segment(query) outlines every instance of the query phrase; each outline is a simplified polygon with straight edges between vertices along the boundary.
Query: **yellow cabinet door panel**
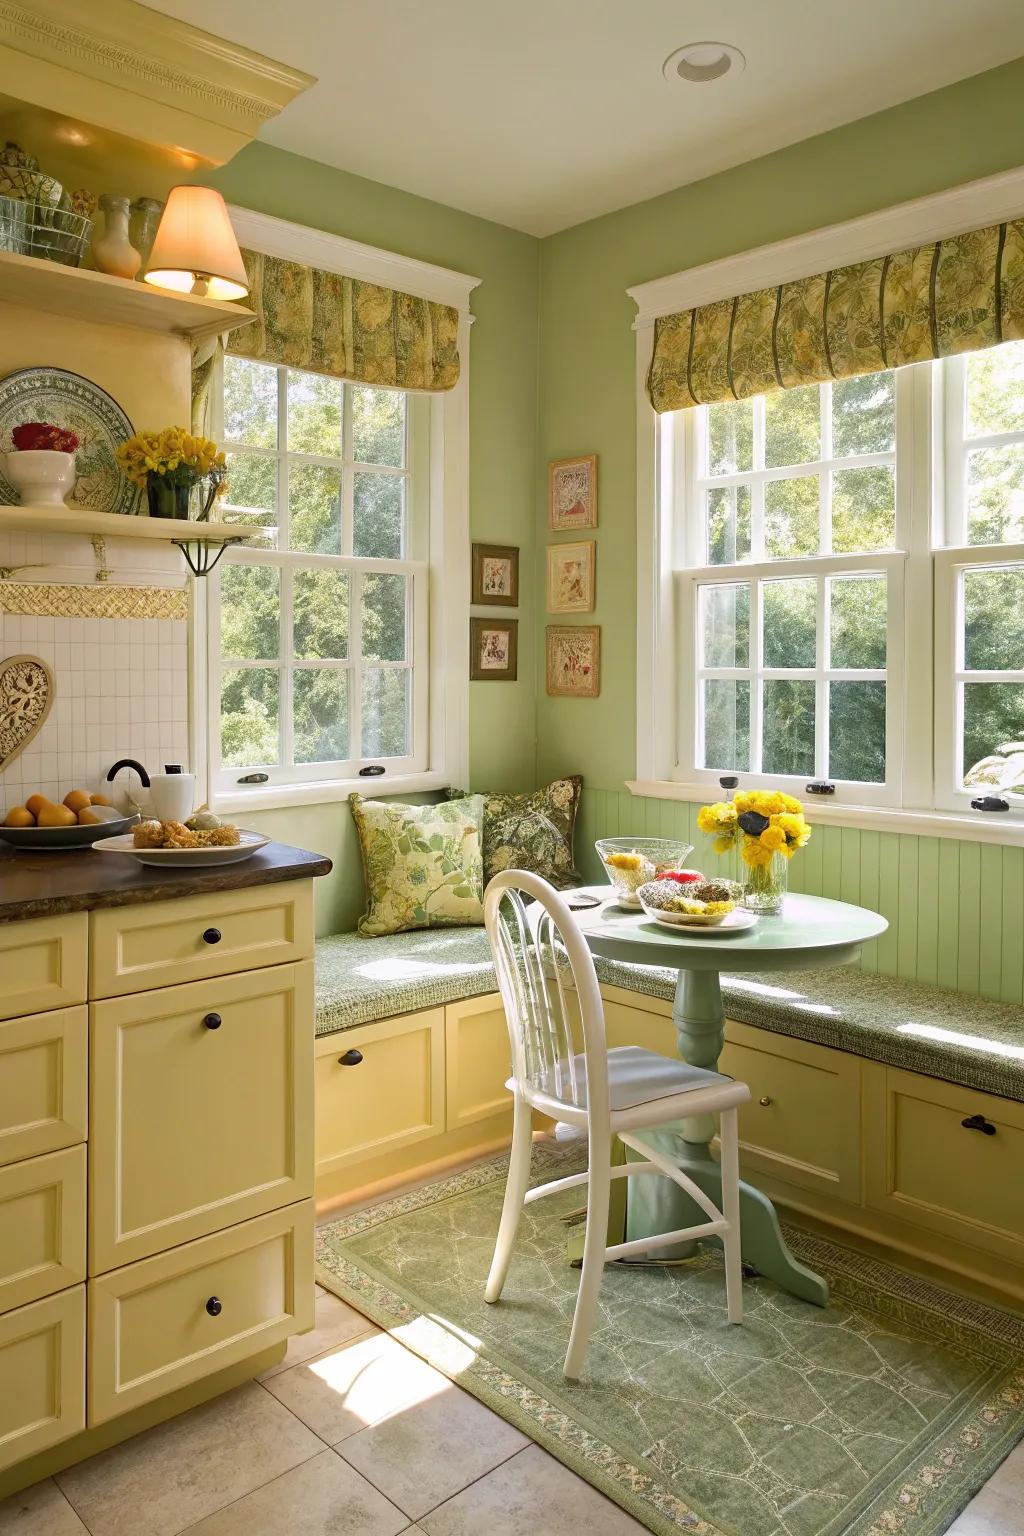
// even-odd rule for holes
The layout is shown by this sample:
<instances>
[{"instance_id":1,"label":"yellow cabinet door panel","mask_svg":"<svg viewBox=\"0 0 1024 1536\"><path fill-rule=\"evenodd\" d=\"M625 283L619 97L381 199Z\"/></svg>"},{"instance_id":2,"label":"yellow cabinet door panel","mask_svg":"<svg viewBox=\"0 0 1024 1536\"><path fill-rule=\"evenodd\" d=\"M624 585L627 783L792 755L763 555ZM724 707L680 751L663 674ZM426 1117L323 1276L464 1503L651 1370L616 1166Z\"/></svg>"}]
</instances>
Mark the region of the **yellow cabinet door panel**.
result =
<instances>
[{"instance_id":1,"label":"yellow cabinet door panel","mask_svg":"<svg viewBox=\"0 0 1024 1536\"><path fill-rule=\"evenodd\" d=\"M313 1203L311 1199L89 1281L89 1425L97 1424L246 1358L313 1324Z\"/></svg>"},{"instance_id":2,"label":"yellow cabinet door panel","mask_svg":"<svg viewBox=\"0 0 1024 1536\"><path fill-rule=\"evenodd\" d=\"M448 1131L507 1112L511 1116L511 1095L505 1086L511 1071L509 1038L503 1006L496 994L448 1005L445 1010L446 1056L446 1123Z\"/></svg>"},{"instance_id":3,"label":"yellow cabinet door panel","mask_svg":"<svg viewBox=\"0 0 1024 1536\"><path fill-rule=\"evenodd\" d=\"M89 1274L98 1274L312 1194L313 964L308 961L91 1004L91 1096L93 1133L90 1140Z\"/></svg>"},{"instance_id":4,"label":"yellow cabinet door panel","mask_svg":"<svg viewBox=\"0 0 1024 1536\"><path fill-rule=\"evenodd\" d=\"M0 1168L0 1312L23 1306L85 1279L86 1239L86 1147L82 1145Z\"/></svg>"},{"instance_id":5,"label":"yellow cabinet door panel","mask_svg":"<svg viewBox=\"0 0 1024 1536\"><path fill-rule=\"evenodd\" d=\"M312 958L314 942L312 881L306 879L140 905L95 911L90 923L90 998L105 998L262 967Z\"/></svg>"},{"instance_id":6,"label":"yellow cabinet door panel","mask_svg":"<svg viewBox=\"0 0 1024 1536\"><path fill-rule=\"evenodd\" d=\"M0 1315L0 1471L80 1432L85 1426L85 1285L78 1285L38 1302Z\"/></svg>"},{"instance_id":7,"label":"yellow cabinet door panel","mask_svg":"<svg viewBox=\"0 0 1024 1536\"><path fill-rule=\"evenodd\" d=\"M0 1019L61 1008L85 1001L87 994L87 937L88 915L83 912L0 925Z\"/></svg>"},{"instance_id":8,"label":"yellow cabinet door panel","mask_svg":"<svg viewBox=\"0 0 1024 1536\"><path fill-rule=\"evenodd\" d=\"M315 1072L316 1094L316 1174L323 1175L445 1131L444 1080L444 1010L439 1008L346 1030L317 1040Z\"/></svg>"},{"instance_id":9,"label":"yellow cabinet door panel","mask_svg":"<svg viewBox=\"0 0 1024 1536\"><path fill-rule=\"evenodd\" d=\"M1021 1262L1024 1235L1024 1104L912 1073L871 1064L867 1073L867 1201L875 1208ZM979 1116L991 1133L962 1124Z\"/></svg>"},{"instance_id":10,"label":"yellow cabinet door panel","mask_svg":"<svg viewBox=\"0 0 1024 1536\"><path fill-rule=\"evenodd\" d=\"M88 1027L86 1006L81 1006L0 1022L0 1165L49 1152L84 1141L87 1129L87 1065Z\"/></svg>"},{"instance_id":11,"label":"yellow cabinet door panel","mask_svg":"<svg viewBox=\"0 0 1024 1536\"><path fill-rule=\"evenodd\" d=\"M739 1111L741 1161L752 1171L767 1172L803 1188L824 1190L854 1203L860 1201L860 1058L728 1021L726 1045L720 1061L721 1071L749 1085L753 1099Z\"/></svg>"}]
</instances>

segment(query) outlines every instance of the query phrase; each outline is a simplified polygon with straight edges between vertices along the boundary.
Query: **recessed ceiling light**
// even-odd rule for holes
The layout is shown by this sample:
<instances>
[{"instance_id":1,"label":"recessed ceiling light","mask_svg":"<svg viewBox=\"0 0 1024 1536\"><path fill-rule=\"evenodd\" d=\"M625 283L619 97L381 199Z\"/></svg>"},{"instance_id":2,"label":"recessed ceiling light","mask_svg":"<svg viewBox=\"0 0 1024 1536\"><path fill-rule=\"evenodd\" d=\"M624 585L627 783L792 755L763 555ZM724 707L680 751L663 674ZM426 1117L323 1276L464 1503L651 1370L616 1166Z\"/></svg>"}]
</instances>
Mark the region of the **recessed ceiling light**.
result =
<instances>
[{"instance_id":1,"label":"recessed ceiling light","mask_svg":"<svg viewBox=\"0 0 1024 1536\"><path fill-rule=\"evenodd\" d=\"M668 80L681 80L688 83L710 83L720 79L730 72L741 72L745 66L745 57L739 50L731 45L717 42L700 42L683 46L673 51L664 62L663 73Z\"/></svg>"}]
</instances>

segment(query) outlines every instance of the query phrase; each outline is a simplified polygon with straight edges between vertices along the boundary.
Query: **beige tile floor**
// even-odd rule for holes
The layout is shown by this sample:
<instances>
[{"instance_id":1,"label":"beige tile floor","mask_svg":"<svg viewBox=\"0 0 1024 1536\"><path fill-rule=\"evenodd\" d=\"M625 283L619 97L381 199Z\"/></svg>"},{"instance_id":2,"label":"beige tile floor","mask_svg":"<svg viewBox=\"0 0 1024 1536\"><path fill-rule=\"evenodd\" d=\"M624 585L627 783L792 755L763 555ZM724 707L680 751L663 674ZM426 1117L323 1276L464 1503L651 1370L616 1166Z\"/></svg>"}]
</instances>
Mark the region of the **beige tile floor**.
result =
<instances>
[{"instance_id":1,"label":"beige tile floor","mask_svg":"<svg viewBox=\"0 0 1024 1536\"><path fill-rule=\"evenodd\" d=\"M0 1503L0 1536L235 1536L579 1536L638 1536L642 1527L501 1419L337 1298L319 1292L314 1332L292 1340L285 1360L264 1376ZM1024 1536L1024 1450L1023 1445L1008 1459L953 1527L950 1536Z\"/></svg>"}]
</instances>

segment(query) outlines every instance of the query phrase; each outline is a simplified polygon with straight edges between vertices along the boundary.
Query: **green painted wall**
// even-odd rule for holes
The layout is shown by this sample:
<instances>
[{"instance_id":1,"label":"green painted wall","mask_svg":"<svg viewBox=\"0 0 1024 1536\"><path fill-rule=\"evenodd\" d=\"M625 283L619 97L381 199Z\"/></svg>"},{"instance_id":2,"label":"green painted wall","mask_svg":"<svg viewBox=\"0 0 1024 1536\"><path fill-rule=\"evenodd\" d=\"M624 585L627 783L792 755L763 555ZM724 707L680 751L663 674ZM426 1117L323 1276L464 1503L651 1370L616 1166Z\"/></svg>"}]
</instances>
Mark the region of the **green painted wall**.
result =
<instances>
[{"instance_id":1,"label":"green painted wall","mask_svg":"<svg viewBox=\"0 0 1024 1536\"><path fill-rule=\"evenodd\" d=\"M538 348L539 243L532 237L271 147L254 143L207 180L218 186L229 202L481 277L474 295L470 386L471 438L471 529L473 540L520 545L522 562L518 683L470 683L470 772L473 787L531 789L535 781L535 600L529 575L534 563ZM318 927L322 933L352 928L362 906L362 881L354 827L345 802L253 814L245 819L278 839L322 851L334 859L335 871L318 885Z\"/></svg>"},{"instance_id":2,"label":"green painted wall","mask_svg":"<svg viewBox=\"0 0 1024 1536\"><path fill-rule=\"evenodd\" d=\"M543 684L543 596L538 596L538 778L542 781L568 770L583 771L589 786L615 790L635 774L635 425L633 303L625 296L627 287L1024 163L1024 59L683 188L547 238L541 247L540 408L536 590L542 595L544 545L550 541L546 524L546 463L552 458L595 451L600 457L596 623L602 625L602 694L598 701L549 699Z\"/></svg>"}]
</instances>

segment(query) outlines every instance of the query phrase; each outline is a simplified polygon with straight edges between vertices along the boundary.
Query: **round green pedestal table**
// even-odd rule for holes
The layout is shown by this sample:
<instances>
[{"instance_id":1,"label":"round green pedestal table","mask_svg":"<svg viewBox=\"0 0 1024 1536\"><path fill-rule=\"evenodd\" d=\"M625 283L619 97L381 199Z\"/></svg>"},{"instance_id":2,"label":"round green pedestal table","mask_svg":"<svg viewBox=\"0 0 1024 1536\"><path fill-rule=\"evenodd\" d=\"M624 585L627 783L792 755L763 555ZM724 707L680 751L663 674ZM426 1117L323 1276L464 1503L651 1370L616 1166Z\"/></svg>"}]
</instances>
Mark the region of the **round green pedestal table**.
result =
<instances>
[{"instance_id":1,"label":"round green pedestal table","mask_svg":"<svg viewBox=\"0 0 1024 1536\"><path fill-rule=\"evenodd\" d=\"M644 916L603 901L601 908L575 913L588 944L594 955L624 963L665 968L678 971L673 1008L680 1058L693 1065L716 1071L724 1043L724 1015L719 974L819 969L856 960L862 945L887 929L884 917L863 908L820 897L789 894L779 916L761 916L751 928L711 933L706 929L672 931ZM742 1251L745 1262L792 1294L824 1307L828 1298L827 1282L794 1258L785 1244L773 1202L757 1188L743 1181L740 1188ZM694 1202L668 1179L627 1180L626 1240L694 1225L706 1219ZM720 1168L709 1147L716 1126L709 1117L699 1117L644 1133L673 1157L714 1202L721 1204ZM694 1244L659 1250L659 1257L685 1258L696 1250ZM609 888L590 888L589 894L605 897Z\"/></svg>"}]
</instances>

